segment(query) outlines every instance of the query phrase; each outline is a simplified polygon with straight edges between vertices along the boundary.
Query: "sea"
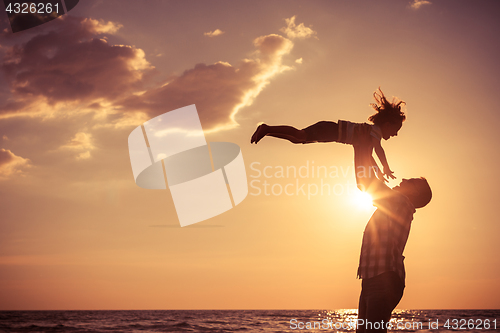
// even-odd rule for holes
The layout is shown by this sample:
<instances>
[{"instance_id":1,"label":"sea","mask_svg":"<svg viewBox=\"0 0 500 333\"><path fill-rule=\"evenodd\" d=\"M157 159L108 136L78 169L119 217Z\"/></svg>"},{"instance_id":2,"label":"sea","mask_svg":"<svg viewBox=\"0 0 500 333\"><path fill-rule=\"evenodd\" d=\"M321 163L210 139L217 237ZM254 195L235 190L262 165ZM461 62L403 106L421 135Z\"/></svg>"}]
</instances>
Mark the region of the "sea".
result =
<instances>
[{"instance_id":1,"label":"sea","mask_svg":"<svg viewBox=\"0 0 500 333\"><path fill-rule=\"evenodd\" d=\"M103 333L122 332L127 333L172 332L355 332L357 313L357 309L342 309L338 310L131 310L41 311L0 311L0 333L23 332L88 332ZM390 323L358 323L362 325L388 325L388 332L500 332L500 310L395 310Z\"/></svg>"}]
</instances>

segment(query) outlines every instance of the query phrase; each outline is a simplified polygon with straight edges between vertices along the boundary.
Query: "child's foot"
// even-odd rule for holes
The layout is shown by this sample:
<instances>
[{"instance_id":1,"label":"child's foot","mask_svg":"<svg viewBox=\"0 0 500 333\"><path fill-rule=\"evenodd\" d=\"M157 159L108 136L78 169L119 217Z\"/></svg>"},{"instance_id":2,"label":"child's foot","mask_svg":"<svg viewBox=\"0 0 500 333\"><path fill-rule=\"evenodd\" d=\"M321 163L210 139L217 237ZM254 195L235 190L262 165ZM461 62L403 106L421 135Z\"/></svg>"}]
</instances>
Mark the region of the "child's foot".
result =
<instances>
[{"instance_id":1,"label":"child's foot","mask_svg":"<svg viewBox=\"0 0 500 333\"><path fill-rule=\"evenodd\" d=\"M254 133L251 138L251 143L253 143L257 144L267 133L267 131L268 125L264 124L260 124Z\"/></svg>"}]
</instances>

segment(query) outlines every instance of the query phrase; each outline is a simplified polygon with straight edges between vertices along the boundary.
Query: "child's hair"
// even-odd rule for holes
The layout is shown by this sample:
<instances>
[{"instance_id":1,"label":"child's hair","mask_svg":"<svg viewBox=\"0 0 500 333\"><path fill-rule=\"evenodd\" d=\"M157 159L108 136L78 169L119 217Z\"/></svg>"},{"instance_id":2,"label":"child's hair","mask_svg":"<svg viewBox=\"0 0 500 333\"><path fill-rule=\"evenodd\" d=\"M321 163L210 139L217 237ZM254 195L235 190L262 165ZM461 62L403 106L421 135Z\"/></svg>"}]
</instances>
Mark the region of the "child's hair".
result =
<instances>
[{"instance_id":1,"label":"child's hair","mask_svg":"<svg viewBox=\"0 0 500 333\"><path fill-rule=\"evenodd\" d=\"M393 98L392 102L388 101L379 87L373 94L376 103L372 103L370 104L377 112L367 119L376 125L380 125L387 122L396 123L405 121L406 117L405 113L401 109L401 105L407 104L403 101Z\"/></svg>"}]
</instances>

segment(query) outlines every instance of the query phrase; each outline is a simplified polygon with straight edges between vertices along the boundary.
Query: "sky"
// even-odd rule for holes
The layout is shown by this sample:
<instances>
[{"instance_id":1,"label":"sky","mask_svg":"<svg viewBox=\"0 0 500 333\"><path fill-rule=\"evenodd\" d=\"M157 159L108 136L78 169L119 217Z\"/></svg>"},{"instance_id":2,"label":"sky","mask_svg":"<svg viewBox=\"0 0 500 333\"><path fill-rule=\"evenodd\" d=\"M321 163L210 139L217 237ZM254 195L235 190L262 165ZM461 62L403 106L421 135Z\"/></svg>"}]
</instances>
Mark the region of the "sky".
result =
<instances>
[{"instance_id":1,"label":"sky","mask_svg":"<svg viewBox=\"0 0 500 333\"><path fill-rule=\"evenodd\" d=\"M6 15L0 17L0 286L0 310L91 309L331 309L356 308L361 287L356 275L363 230L375 208L360 204L353 171L353 148L336 142L301 145L267 137L254 146L249 139L259 123L286 124L302 128L321 120L365 122L372 113L373 94L379 86L388 98L404 99L407 118L397 137L381 142L397 179L388 183L393 187L403 178L426 176L434 193L430 205L416 211L405 252L406 290L398 309L499 309L500 259L498 204L500 149L500 114L497 110L500 81L499 1L431 0L236 1L84 0L65 16L28 30L12 34ZM169 190L146 190L135 185L126 142L132 130L157 115L195 103L207 141L227 141L240 145L248 177L249 193L245 200L228 212L181 229Z\"/></svg>"}]
</instances>

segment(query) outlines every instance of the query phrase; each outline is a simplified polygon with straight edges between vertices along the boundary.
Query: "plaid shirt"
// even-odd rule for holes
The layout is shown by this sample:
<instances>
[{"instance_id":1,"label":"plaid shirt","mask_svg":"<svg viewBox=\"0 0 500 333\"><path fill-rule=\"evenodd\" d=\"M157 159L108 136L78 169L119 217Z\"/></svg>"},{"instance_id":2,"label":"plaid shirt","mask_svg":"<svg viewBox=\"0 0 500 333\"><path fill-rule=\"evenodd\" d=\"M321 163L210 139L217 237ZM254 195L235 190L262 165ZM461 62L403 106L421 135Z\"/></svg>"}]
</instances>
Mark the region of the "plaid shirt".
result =
<instances>
[{"instance_id":1,"label":"plaid shirt","mask_svg":"<svg viewBox=\"0 0 500 333\"><path fill-rule=\"evenodd\" d=\"M407 197L395 191L389 190L383 194L390 194L373 201L378 208L372 216L367 225L364 232L361 250L360 260L357 274L359 279L366 279L374 277L385 272L393 271L399 274L404 284L405 279L404 258L403 253L408 237L415 208Z\"/></svg>"}]
</instances>

